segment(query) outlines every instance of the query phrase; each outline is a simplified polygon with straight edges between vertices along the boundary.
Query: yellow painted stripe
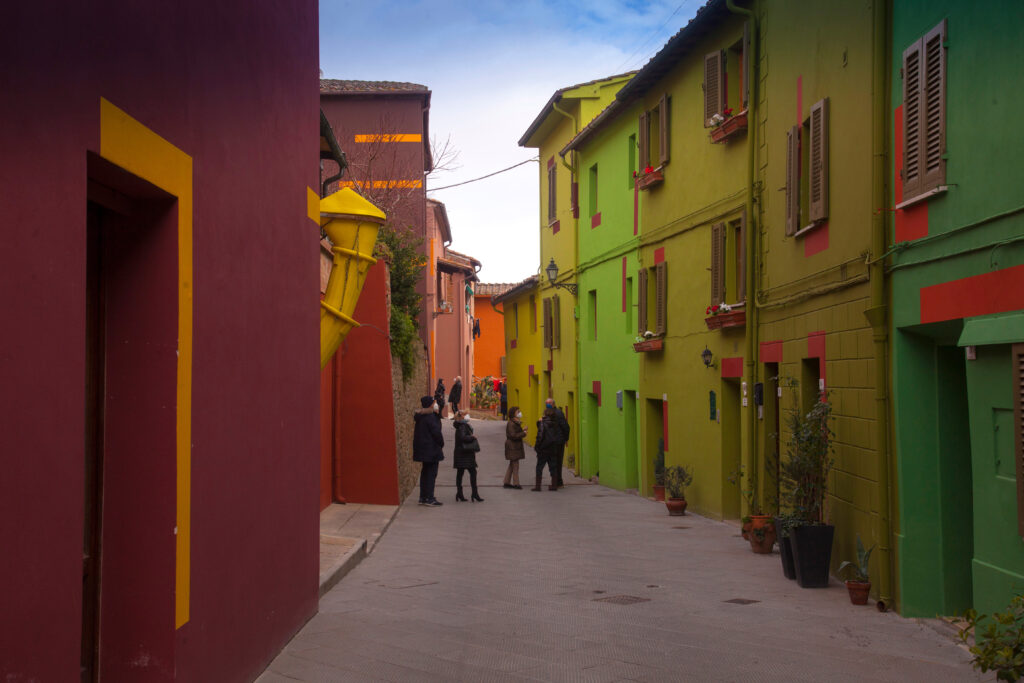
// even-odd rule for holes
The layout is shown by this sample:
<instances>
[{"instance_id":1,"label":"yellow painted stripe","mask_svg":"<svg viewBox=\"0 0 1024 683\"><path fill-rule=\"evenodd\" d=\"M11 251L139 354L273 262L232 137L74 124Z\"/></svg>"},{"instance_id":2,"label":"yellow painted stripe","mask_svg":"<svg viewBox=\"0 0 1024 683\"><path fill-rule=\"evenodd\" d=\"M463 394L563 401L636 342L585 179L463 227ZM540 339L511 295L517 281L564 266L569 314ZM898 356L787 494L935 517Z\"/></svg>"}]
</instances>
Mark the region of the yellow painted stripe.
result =
<instances>
[{"instance_id":1,"label":"yellow painted stripe","mask_svg":"<svg viewBox=\"0 0 1024 683\"><path fill-rule=\"evenodd\" d=\"M320 215L320 196L312 189L307 187L307 214L310 219L319 225Z\"/></svg>"},{"instance_id":2,"label":"yellow painted stripe","mask_svg":"<svg viewBox=\"0 0 1024 683\"><path fill-rule=\"evenodd\" d=\"M423 137L419 134L359 134L354 136L356 143L389 142L421 142Z\"/></svg>"},{"instance_id":3,"label":"yellow painted stripe","mask_svg":"<svg viewBox=\"0 0 1024 683\"><path fill-rule=\"evenodd\" d=\"M191 425L193 326L193 189L192 158L105 99L100 100L100 156L177 197L179 286L178 291L178 346L176 432L176 522L175 585L175 627L179 628L189 621L190 610L190 541Z\"/></svg>"},{"instance_id":4,"label":"yellow painted stripe","mask_svg":"<svg viewBox=\"0 0 1024 683\"><path fill-rule=\"evenodd\" d=\"M339 182L339 187L353 187L356 189L362 189L369 184L374 189L411 188L420 188L423 184L422 180L381 180L369 182L367 181L343 181Z\"/></svg>"}]
</instances>

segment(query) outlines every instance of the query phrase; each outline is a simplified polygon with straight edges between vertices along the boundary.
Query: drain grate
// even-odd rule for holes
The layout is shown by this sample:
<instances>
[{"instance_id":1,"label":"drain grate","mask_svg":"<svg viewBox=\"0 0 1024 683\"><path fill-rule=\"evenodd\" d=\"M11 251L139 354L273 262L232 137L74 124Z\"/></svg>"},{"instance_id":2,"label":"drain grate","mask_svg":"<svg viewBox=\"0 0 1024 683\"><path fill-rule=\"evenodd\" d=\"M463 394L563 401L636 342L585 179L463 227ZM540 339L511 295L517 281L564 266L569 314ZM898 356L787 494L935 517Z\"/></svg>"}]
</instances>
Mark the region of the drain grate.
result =
<instances>
[{"instance_id":1,"label":"drain grate","mask_svg":"<svg viewBox=\"0 0 1024 683\"><path fill-rule=\"evenodd\" d=\"M741 598L733 598L735 599L726 600L722 602L743 605L747 605L757 603L761 601L757 600Z\"/></svg>"},{"instance_id":2,"label":"drain grate","mask_svg":"<svg viewBox=\"0 0 1024 683\"><path fill-rule=\"evenodd\" d=\"M634 596L624 595L615 595L617 596L612 596L600 598L594 598L593 601L603 602L622 605L632 604L651 601L649 600L651 599Z\"/></svg>"}]
</instances>

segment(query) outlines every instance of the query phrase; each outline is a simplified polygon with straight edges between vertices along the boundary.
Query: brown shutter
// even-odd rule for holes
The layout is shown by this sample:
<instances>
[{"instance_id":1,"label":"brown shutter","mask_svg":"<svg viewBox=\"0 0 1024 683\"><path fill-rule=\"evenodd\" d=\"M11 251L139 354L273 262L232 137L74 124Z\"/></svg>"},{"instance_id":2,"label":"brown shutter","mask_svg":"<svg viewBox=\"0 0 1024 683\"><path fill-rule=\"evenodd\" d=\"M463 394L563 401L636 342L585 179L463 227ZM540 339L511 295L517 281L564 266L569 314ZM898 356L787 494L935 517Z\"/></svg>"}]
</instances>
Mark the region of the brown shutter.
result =
<instances>
[{"instance_id":1,"label":"brown shutter","mask_svg":"<svg viewBox=\"0 0 1024 683\"><path fill-rule=\"evenodd\" d=\"M711 127L709 120L716 114L720 114L724 108L723 102L725 94L723 86L724 62L724 52L719 50L705 55L704 70L704 127Z\"/></svg>"},{"instance_id":2,"label":"brown shutter","mask_svg":"<svg viewBox=\"0 0 1024 683\"><path fill-rule=\"evenodd\" d=\"M946 88L946 48L944 44L946 33L946 23L944 19L940 24L930 31L923 39L923 56L924 68L922 90L922 102L924 109L924 124L921 157L923 165L921 191L928 191L945 183L945 110Z\"/></svg>"},{"instance_id":3,"label":"brown shutter","mask_svg":"<svg viewBox=\"0 0 1024 683\"><path fill-rule=\"evenodd\" d=\"M656 265L656 327L655 332L659 335L665 335L667 326L667 284L666 279L667 275L666 262L661 262Z\"/></svg>"},{"instance_id":4,"label":"brown shutter","mask_svg":"<svg viewBox=\"0 0 1024 683\"><path fill-rule=\"evenodd\" d=\"M552 312L551 299L546 297L543 301L543 348L552 348L552 327L551 314Z\"/></svg>"},{"instance_id":5,"label":"brown shutter","mask_svg":"<svg viewBox=\"0 0 1024 683\"><path fill-rule=\"evenodd\" d=\"M750 23L748 20L744 25L742 48L742 91L741 95L743 108L747 109L749 105L749 99L751 91L751 66L752 62L750 34Z\"/></svg>"},{"instance_id":6,"label":"brown shutter","mask_svg":"<svg viewBox=\"0 0 1024 683\"><path fill-rule=\"evenodd\" d=\"M736 246L737 252L737 286L738 290L737 295L733 297L735 302L742 302L746 300L746 242L747 220L745 209L740 220L740 228L738 236L738 242Z\"/></svg>"},{"instance_id":7,"label":"brown shutter","mask_svg":"<svg viewBox=\"0 0 1024 683\"><path fill-rule=\"evenodd\" d=\"M816 103L811 107L810 116L809 149L809 221L818 221L825 220L828 216L828 135L829 102L826 98Z\"/></svg>"},{"instance_id":8,"label":"brown shutter","mask_svg":"<svg viewBox=\"0 0 1024 683\"><path fill-rule=\"evenodd\" d=\"M1014 437L1017 492L1018 516L1018 533L1024 538L1024 344L1019 343L1012 345L1012 366L1013 375L1015 432Z\"/></svg>"},{"instance_id":9,"label":"brown shutter","mask_svg":"<svg viewBox=\"0 0 1024 683\"><path fill-rule=\"evenodd\" d=\"M641 172L649 165L649 113L645 111L639 115L639 168Z\"/></svg>"},{"instance_id":10,"label":"brown shutter","mask_svg":"<svg viewBox=\"0 0 1024 683\"><path fill-rule=\"evenodd\" d=\"M579 204L578 199L579 189L578 182L573 178L571 185L571 207L573 218L578 220L579 216Z\"/></svg>"},{"instance_id":11,"label":"brown shutter","mask_svg":"<svg viewBox=\"0 0 1024 683\"><path fill-rule=\"evenodd\" d=\"M669 118L669 99L667 93L662 95L659 104L659 161L660 165L666 164L669 160L669 133L670 129Z\"/></svg>"},{"instance_id":12,"label":"brown shutter","mask_svg":"<svg viewBox=\"0 0 1024 683\"><path fill-rule=\"evenodd\" d=\"M549 222L553 222L556 218L556 182L557 164L552 164L548 170L548 218Z\"/></svg>"},{"instance_id":13,"label":"brown shutter","mask_svg":"<svg viewBox=\"0 0 1024 683\"><path fill-rule=\"evenodd\" d=\"M724 266L725 238L726 234L725 223L715 223L711 229L711 305L716 305L724 302Z\"/></svg>"},{"instance_id":14,"label":"brown shutter","mask_svg":"<svg viewBox=\"0 0 1024 683\"><path fill-rule=\"evenodd\" d=\"M552 310L551 314L552 320L552 341L551 348L560 348L560 303L559 298L556 294L552 299Z\"/></svg>"},{"instance_id":15,"label":"brown shutter","mask_svg":"<svg viewBox=\"0 0 1024 683\"><path fill-rule=\"evenodd\" d=\"M648 273L646 268L640 268L638 275L638 335L642 335L648 329L647 325L648 281Z\"/></svg>"},{"instance_id":16,"label":"brown shutter","mask_svg":"<svg viewBox=\"0 0 1024 683\"><path fill-rule=\"evenodd\" d=\"M786 179L786 191L785 195L786 207L786 236L794 235L800 228L799 223L800 189L800 126L793 126L787 134Z\"/></svg>"},{"instance_id":17,"label":"brown shutter","mask_svg":"<svg viewBox=\"0 0 1024 683\"><path fill-rule=\"evenodd\" d=\"M918 40L903 52L903 176L903 201L922 193L921 143L922 139L922 104L921 100L922 70L922 41Z\"/></svg>"}]
</instances>

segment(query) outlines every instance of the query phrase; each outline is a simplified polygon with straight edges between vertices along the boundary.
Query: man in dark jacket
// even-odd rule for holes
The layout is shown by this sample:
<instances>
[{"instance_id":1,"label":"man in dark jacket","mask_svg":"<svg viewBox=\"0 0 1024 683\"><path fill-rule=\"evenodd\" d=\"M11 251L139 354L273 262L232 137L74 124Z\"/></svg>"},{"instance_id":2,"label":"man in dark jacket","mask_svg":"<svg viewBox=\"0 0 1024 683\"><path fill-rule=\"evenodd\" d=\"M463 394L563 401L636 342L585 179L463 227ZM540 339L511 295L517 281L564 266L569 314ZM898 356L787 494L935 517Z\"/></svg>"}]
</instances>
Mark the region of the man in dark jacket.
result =
<instances>
[{"instance_id":1,"label":"man in dark jacket","mask_svg":"<svg viewBox=\"0 0 1024 683\"><path fill-rule=\"evenodd\" d=\"M457 376L449 394L448 400L452 407L454 417L459 411L459 405L461 401L462 387L461 377Z\"/></svg>"},{"instance_id":2,"label":"man in dark jacket","mask_svg":"<svg viewBox=\"0 0 1024 683\"><path fill-rule=\"evenodd\" d=\"M570 433L570 426L562 410L555 404L554 399L550 397L546 399L546 407L554 409L555 413L554 420L558 428L560 438L560 442L557 447L554 455L553 472L555 474L557 487L563 487L562 476L562 471L565 446L569 439Z\"/></svg>"},{"instance_id":3,"label":"man in dark jacket","mask_svg":"<svg viewBox=\"0 0 1024 683\"><path fill-rule=\"evenodd\" d=\"M434 487L440 461L444 459L443 449L444 443L441 427L438 403L430 396L422 396L421 401L422 408L414 414L415 425L413 439L413 460L422 463L420 482L420 495L419 504L431 507L438 507L443 504L434 497Z\"/></svg>"}]
</instances>

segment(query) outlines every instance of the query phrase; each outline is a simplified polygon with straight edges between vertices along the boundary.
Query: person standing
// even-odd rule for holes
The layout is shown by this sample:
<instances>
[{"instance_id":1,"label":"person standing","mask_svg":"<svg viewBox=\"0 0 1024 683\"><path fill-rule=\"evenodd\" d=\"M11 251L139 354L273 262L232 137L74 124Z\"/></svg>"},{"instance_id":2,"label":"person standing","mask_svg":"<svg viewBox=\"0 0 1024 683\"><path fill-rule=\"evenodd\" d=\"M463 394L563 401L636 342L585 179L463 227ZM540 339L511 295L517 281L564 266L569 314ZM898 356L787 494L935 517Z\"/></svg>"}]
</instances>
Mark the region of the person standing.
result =
<instances>
[{"instance_id":1,"label":"person standing","mask_svg":"<svg viewBox=\"0 0 1024 683\"><path fill-rule=\"evenodd\" d=\"M485 502L479 495L477 483L477 466L475 454L480 448L479 442L475 436L469 422L469 416L468 411L455 412L453 425L455 429L455 439L453 465L457 470L456 479L457 490L456 501L465 502L462 485L464 473L468 470L470 478L471 492L471 501L476 502Z\"/></svg>"},{"instance_id":2,"label":"person standing","mask_svg":"<svg viewBox=\"0 0 1024 683\"><path fill-rule=\"evenodd\" d=\"M546 409L552 409L556 412L554 418L558 428L560 437L555 454L555 466L554 473L557 480L556 486L560 488L563 487L562 474L565 446L569 439L570 433L570 426L562 410L555 404L554 399L550 397L546 399Z\"/></svg>"},{"instance_id":3,"label":"person standing","mask_svg":"<svg viewBox=\"0 0 1024 683\"><path fill-rule=\"evenodd\" d=\"M461 377L457 376L449 394L448 400L452 407L453 415L457 414L459 411L459 405L461 401L462 387Z\"/></svg>"},{"instance_id":4,"label":"person standing","mask_svg":"<svg viewBox=\"0 0 1024 683\"><path fill-rule=\"evenodd\" d=\"M439 378L435 390L433 399L437 402L439 409L439 416L444 418L444 413L447 391L444 385L442 378Z\"/></svg>"},{"instance_id":5,"label":"person standing","mask_svg":"<svg viewBox=\"0 0 1024 683\"><path fill-rule=\"evenodd\" d=\"M538 429L534 446L537 453L536 476L535 486L531 491L542 491L541 484L543 472L545 465L549 468L551 479L549 490L554 491L558 489L556 482L555 465L555 459L557 455L557 447L560 437L560 430L555 420L555 408L547 407L544 412L542 420L538 421Z\"/></svg>"},{"instance_id":6,"label":"person standing","mask_svg":"<svg viewBox=\"0 0 1024 683\"><path fill-rule=\"evenodd\" d=\"M521 489L519 478L519 461L525 458L523 440L528 432L521 424L522 414L516 406L510 410L511 418L507 423L506 429L505 458L509 460L502 488Z\"/></svg>"},{"instance_id":7,"label":"person standing","mask_svg":"<svg viewBox=\"0 0 1024 683\"><path fill-rule=\"evenodd\" d=\"M507 388L507 384L503 379L499 386L500 406L500 410L503 420L508 420Z\"/></svg>"},{"instance_id":8,"label":"person standing","mask_svg":"<svg viewBox=\"0 0 1024 683\"><path fill-rule=\"evenodd\" d=\"M434 487L440 461L444 459L443 449L444 443L439 415L439 406L432 396L422 396L421 401L422 409L414 413L413 460L421 463L420 492L419 504L431 507L438 507L442 505L434 496Z\"/></svg>"}]
</instances>

